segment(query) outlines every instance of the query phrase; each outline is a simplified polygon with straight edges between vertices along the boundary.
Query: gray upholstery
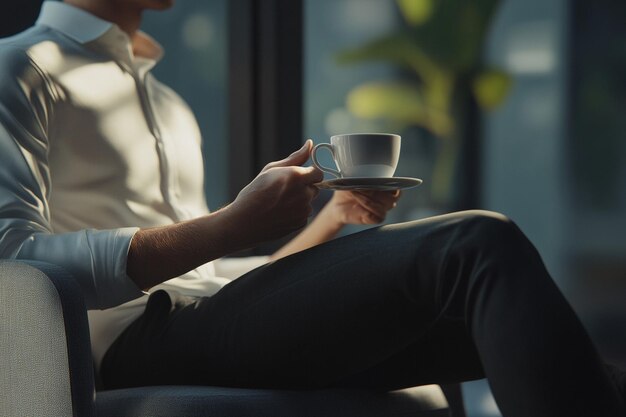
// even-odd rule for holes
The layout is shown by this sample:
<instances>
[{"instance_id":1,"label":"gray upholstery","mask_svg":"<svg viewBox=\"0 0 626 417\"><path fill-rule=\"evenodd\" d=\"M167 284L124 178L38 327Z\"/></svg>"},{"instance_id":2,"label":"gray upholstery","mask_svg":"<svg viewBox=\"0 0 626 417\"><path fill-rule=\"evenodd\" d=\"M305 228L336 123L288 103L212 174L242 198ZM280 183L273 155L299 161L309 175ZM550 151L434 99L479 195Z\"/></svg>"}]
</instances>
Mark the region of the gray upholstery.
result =
<instances>
[{"instance_id":1,"label":"gray upholstery","mask_svg":"<svg viewBox=\"0 0 626 417\"><path fill-rule=\"evenodd\" d=\"M95 396L86 312L79 288L72 278L58 267L42 264L0 260L0 416L7 417L35 416L40 417L94 417L96 409L98 417L178 417L298 416L343 417L449 416L449 412L445 396L439 386L434 385L387 393L345 390L296 391L187 386L160 386L97 392Z\"/></svg>"},{"instance_id":2,"label":"gray upholstery","mask_svg":"<svg viewBox=\"0 0 626 417\"><path fill-rule=\"evenodd\" d=\"M77 284L59 268L39 264L37 268L23 263L11 261L0 261L0 415L10 417L36 416L41 417L60 417L77 415L88 417L93 416L93 378L90 361L88 333L84 332L87 325L84 308ZM83 313L76 316L64 314L68 310L77 310ZM83 330L82 338L74 334L76 330Z\"/></svg>"}]
</instances>

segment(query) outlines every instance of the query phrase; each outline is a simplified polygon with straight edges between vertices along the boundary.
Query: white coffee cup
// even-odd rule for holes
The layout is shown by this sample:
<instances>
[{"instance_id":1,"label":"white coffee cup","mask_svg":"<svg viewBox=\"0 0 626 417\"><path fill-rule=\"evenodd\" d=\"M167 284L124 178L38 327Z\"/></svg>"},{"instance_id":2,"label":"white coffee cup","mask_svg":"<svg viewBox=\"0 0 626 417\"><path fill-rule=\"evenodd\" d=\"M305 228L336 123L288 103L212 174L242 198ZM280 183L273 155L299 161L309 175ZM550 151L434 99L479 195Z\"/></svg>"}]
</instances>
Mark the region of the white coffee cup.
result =
<instances>
[{"instance_id":1,"label":"white coffee cup","mask_svg":"<svg viewBox=\"0 0 626 417\"><path fill-rule=\"evenodd\" d=\"M319 169L340 178L357 177L365 177L369 178L380 177L392 177L396 169L399 157L401 144L401 137L395 134L377 133L352 133L332 136L329 143L322 143L315 146L312 152L313 164ZM323 148L329 149L338 170L322 166L317 159L317 151Z\"/></svg>"}]
</instances>

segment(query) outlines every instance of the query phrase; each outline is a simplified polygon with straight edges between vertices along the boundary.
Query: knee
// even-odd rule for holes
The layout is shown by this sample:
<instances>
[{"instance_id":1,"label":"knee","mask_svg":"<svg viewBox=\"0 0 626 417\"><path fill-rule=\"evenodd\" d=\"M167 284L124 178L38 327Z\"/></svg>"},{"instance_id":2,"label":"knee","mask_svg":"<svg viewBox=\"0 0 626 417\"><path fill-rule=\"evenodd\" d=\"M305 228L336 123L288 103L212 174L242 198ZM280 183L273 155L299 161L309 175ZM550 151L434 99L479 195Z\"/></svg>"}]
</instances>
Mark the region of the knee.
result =
<instances>
[{"instance_id":1,"label":"knee","mask_svg":"<svg viewBox=\"0 0 626 417\"><path fill-rule=\"evenodd\" d=\"M460 213L461 219L460 226L463 236L467 238L474 244L479 246L484 249L495 248L500 250L510 248L515 248L522 244L527 245L527 239L515 223L508 217L500 213L482 210L473 210Z\"/></svg>"},{"instance_id":2,"label":"knee","mask_svg":"<svg viewBox=\"0 0 626 417\"><path fill-rule=\"evenodd\" d=\"M493 228L508 228L514 225L514 222L504 214L487 210L480 210L471 210L463 211L458 213L465 223L474 224L480 227Z\"/></svg>"},{"instance_id":3,"label":"knee","mask_svg":"<svg viewBox=\"0 0 626 417\"><path fill-rule=\"evenodd\" d=\"M484 211L473 211L465 213L458 236L461 243L456 254L460 258L468 263L474 271L491 272L496 273L478 274L474 275L475 284L480 281L484 283L486 278L499 280L505 277L507 282L517 282L521 279L522 285L532 285L528 279L531 277L535 280L546 278L550 279L547 273L540 254L533 244L513 221L506 216L499 213Z\"/></svg>"}]
</instances>

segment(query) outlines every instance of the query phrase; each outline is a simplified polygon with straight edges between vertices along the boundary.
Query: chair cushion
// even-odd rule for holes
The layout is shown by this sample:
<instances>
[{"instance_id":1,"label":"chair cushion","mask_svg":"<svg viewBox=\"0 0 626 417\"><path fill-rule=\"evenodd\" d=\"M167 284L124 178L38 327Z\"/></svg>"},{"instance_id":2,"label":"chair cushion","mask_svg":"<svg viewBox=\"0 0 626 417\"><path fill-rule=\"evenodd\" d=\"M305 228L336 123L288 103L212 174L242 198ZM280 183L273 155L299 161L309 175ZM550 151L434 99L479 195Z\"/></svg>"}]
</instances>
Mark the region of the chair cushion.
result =
<instances>
[{"instance_id":1,"label":"chair cushion","mask_svg":"<svg viewBox=\"0 0 626 417\"><path fill-rule=\"evenodd\" d=\"M439 386L430 385L386 393L378 392L347 390L338 390L298 391L189 386L157 386L115 390L98 392L96 398L97 416L102 417L246 417L396 417L404 416L421 417L449 416L447 402Z\"/></svg>"}]
</instances>

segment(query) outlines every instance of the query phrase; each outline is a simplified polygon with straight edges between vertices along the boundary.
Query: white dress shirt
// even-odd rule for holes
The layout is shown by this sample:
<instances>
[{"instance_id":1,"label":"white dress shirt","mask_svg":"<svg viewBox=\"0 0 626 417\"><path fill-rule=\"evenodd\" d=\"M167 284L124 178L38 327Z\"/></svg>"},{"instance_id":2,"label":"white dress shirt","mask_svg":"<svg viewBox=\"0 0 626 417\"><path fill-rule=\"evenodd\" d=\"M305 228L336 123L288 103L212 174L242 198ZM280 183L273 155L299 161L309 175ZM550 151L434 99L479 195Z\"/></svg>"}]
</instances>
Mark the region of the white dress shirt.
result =
<instances>
[{"instance_id":1,"label":"white dress shirt","mask_svg":"<svg viewBox=\"0 0 626 417\"><path fill-rule=\"evenodd\" d=\"M143 310L146 297L126 274L127 253L134 233L140 228L170 224L208 214L203 191L203 163L200 150L201 138L194 116L181 98L151 75L150 70L162 56L161 47L144 33L138 33L132 39L115 25L65 3L48 1L44 3L37 25L22 33L0 41L0 257L44 261L63 266L78 279L88 306L94 356L97 364L113 341ZM189 295L212 295L229 280L217 276L212 262L156 287ZM250 260L230 273L231 278L268 260L263 257Z\"/></svg>"}]
</instances>

